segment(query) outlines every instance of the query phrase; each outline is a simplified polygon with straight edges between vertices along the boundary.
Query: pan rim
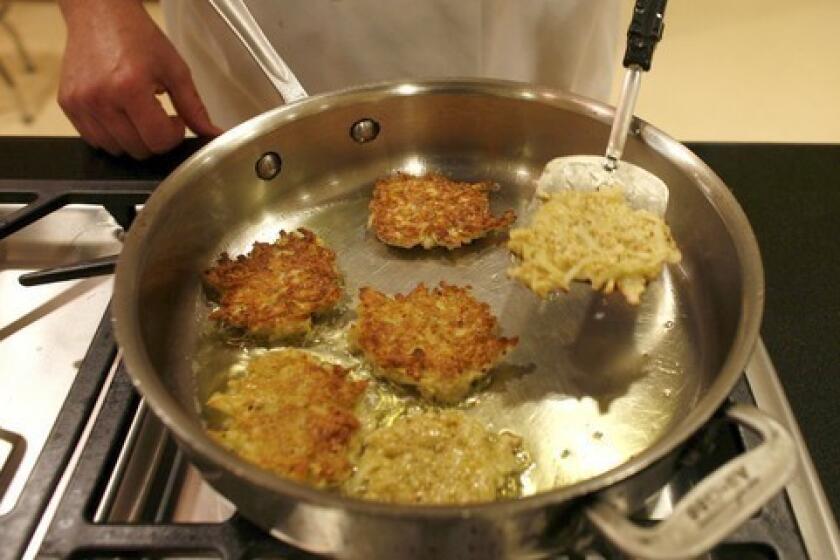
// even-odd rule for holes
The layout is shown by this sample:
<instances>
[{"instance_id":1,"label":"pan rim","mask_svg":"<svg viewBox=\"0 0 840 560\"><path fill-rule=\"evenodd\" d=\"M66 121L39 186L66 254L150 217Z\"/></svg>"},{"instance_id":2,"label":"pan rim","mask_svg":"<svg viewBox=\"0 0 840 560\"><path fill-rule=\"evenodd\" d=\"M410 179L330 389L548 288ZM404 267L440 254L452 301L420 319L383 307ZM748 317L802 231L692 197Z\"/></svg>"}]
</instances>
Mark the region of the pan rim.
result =
<instances>
[{"instance_id":1,"label":"pan rim","mask_svg":"<svg viewBox=\"0 0 840 560\"><path fill-rule=\"evenodd\" d=\"M153 219L194 172L225 156L264 132L298 119L337 107L394 96L441 94L476 94L541 102L560 108L574 108L577 112L607 123L612 122L613 108L592 99L552 89L519 82L487 79L457 79L451 80L393 81L367 85L314 96L267 111L233 128L207 144L185 161L158 186L129 231L117 266L114 287L113 318L116 338L122 350L129 376L154 413L190 453L224 469L266 491L281 494L318 507L338 507L353 513L418 518L483 517L559 505L604 490L636 475L668 456L705 425L722 404L742 373L758 337L764 301L764 277L758 245L746 216L735 198L720 178L690 150L649 123L636 118L641 140L681 168L691 171L698 180L705 196L723 218L742 266L742 285L741 312L732 346L714 381L684 419L636 457L597 476L569 486L511 500L461 505L408 505L371 502L317 489L279 477L250 464L215 443L185 411L163 384L142 345L136 301L138 286L136 274L142 258L142 248Z\"/></svg>"}]
</instances>

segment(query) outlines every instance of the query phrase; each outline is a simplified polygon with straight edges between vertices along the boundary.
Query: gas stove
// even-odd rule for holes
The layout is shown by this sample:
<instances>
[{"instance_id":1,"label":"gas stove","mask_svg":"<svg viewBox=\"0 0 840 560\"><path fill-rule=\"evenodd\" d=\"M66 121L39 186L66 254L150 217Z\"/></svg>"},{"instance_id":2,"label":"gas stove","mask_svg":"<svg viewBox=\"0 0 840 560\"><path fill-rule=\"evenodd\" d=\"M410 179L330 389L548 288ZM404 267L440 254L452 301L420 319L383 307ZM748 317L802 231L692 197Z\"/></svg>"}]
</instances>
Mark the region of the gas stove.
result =
<instances>
[{"instance_id":1,"label":"gas stove","mask_svg":"<svg viewBox=\"0 0 840 560\"><path fill-rule=\"evenodd\" d=\"M280 543L237 514L234 507L204 482L131 386L113 336L108 308L112 283L107 273L136 210L163 176L198 145L190 142L178 153L143 166L131 164L129 172L115 171L77 143L64 154L71 158L83 154L89 164L47 172L38 179L0 176L0 299L0 543L0 558L98 556L178 556L311 558L304 552ZM778 377L763 343L759 343L741 381L730 396L730 401L754 403L783 422L798 441L801 468L794 482L706 558L805 559L840 558L840 542L833 516ZM635 515L640 524L663 519L683 494L717 466L758 444L753 434L728 425L714 433L714 444L682 466L673 480L649 500L648 506ZM598 543L585 558L621 558Z\"/></svg>"}]
</instances>

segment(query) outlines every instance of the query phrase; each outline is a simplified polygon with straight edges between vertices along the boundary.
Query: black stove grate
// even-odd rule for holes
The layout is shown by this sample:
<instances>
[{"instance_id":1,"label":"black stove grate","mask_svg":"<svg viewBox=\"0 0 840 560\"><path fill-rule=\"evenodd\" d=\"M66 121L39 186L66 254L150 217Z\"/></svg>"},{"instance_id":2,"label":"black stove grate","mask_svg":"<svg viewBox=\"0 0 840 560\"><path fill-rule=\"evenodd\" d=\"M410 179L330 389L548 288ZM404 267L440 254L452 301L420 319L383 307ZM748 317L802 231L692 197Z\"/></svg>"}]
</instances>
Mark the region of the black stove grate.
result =
<instances>
[{"instance_id":1,"label":"black stove grate","mask_svg":"<svg viewBox=\"0 0 840 560\"><path fill-rule=\"evenodd\" d=\"M93 340L86 354L53 427L14 508L0 518L0 560L13 560L21 557L47 506L71 457L91 413L104 381L116 355L116 346L110 326L110 313L106 313L99 325Z\"/></svg>"},{"instance_id":2,"label":"black stove grate","mask_svg":"<svg viewBox=\"0 0 840 560\"><path fill-rule=\"evenodd\" d=\"M110 182L89 184L66 181L33 181L29 182L13 182L11 186L0 183L0 203L23 204L22 208L0 218L0 240L10 235L43 217L69 204L86 204L99 205L106 209L124 230L128 229L136 215L136 207L144 202L157 183L146 181ZM56 268L24 274L20 279L21 284L29 286L112 273L116 262L116 255L82 262L70 263Z\"/></svg>"},{"instance_id":3,"label":"black stove grate","mask_svg":"<svg viewBox=\"0 0 840 560\"><path fill-rule=\"evenodd\" d=\"M18 160L5 159L3 175L0 181L0 203L24 205L19 209L0 218L0 240L68 204L90 204L103 206L125 230L135 217L135 207L143 203L158 183L160 176L173 168L179 160L177 155L173 158L161 160L145 172L138 172L135 162L103 159L84 145L75 146L79 167L68 177L67 169L56 170L43 155L61 150L65 155L76 140L72 139L54 139L20 138L15 142L36 144L42 149L29 152ZM110 325L110 313L105 313L41 452L14 507L0 518L0 560L21 558L58 485L86 425L116 354L116 347ZM113 270L110 258L91 262L71 263L57 270L32 273L30 281L21 280L25 285L93 276ZM0 471L0 492L4 491L8 481L15 473L17 462L25 444L13 434L2 432L0 437L13 445L11 454ZM86 180L89 173L106 172L114 179Z\"/></svg>"},{"instance_id":4,"label":"black stove grate","mask_svg":"<svg viewBox=\"0 0 840 560\"><path fill-rule=\"evenodd\" d=\"M74 138L46 138L23 137L19 138L0 138L0 154L13 144L18 158L0 158L0 204L18 204L23 206L10 214L0 217L0 240L68 204L86 204L99 205L106 209L123 229L127 230L136 215L136 206L143 204L159 182L208 140L197 138L188 139L170 153L139 163L126 157L118 158L107 157ZM21 278L21 283L26 286L112 273L116 260L116 256L65 265L54 269L30 273ZM49 159L51 155L61 153L64 159L59 166Z\"/></svg>"},{"instance_id":5,"label":"black stove grate","mask_svg":"<svg viewBox=\"0 0 840 560\"><path fill-rule=\"evenodd\" d=\"M135 206L144 203L155 184L146 181L106 182L81 183L74 181L35 181L31 182L16 182L12 189L0 189L0 203L17 204L25 204L22 208L0 219L0 240L56 210L68 204L95 204L103 206L115 219L120 226L127 230L136 214Z\"/></svg>"}]
</instances>

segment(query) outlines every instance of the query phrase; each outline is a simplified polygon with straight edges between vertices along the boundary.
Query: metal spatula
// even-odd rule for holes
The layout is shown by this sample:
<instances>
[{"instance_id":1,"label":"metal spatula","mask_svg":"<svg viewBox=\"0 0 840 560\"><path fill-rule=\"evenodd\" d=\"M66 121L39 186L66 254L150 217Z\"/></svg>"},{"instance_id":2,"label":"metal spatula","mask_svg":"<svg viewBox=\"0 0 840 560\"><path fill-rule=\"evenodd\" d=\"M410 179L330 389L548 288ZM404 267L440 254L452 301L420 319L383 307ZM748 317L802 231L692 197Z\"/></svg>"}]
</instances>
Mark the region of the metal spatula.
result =
<instances>
[{"instance_id":1,"label":"metal spatula","mask_svg":"<svg viewBox=\"0 0 840 560\"><path fill-rule=\"evenodd\" d=\"M667 206L669 193L664 181L642 168L620 159L624 148L640 86L642 72L650 69L653 52L662 35L664 27L663 16L667 0L637 0L628 32L628 39L623 64L627 70L611 130L605 156L581 155L559 157L548 163L538 183L538 194L545 195L555 191L564 189L595 190L603 186L621 186L630 205L635 208L646 209L660 216L664 215Z\"/></svg>"}]
</instances>

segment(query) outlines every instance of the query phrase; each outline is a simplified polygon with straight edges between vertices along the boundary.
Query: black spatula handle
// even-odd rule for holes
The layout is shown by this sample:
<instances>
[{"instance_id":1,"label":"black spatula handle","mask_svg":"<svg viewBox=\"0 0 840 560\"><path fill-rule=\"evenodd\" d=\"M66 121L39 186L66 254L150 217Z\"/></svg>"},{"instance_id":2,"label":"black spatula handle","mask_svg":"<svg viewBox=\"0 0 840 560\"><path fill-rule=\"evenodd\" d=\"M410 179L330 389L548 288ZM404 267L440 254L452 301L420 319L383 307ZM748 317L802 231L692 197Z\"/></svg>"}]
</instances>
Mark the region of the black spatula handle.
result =
<instances>
[{"instance_id":1,"label":"black spatula handle","mask_svg":"<svg viewBox=\"0 0 840 560\"><path fill-rule=\"evenodd\" d=\"M637 0L634 7L633 14L628 31L628 40L623 62L623 66L627 68L636 65L646 71L650 70L653 53L657 44L662 37L664 26L664 13L667 0Z\"/></svg>"}]
</instances>

